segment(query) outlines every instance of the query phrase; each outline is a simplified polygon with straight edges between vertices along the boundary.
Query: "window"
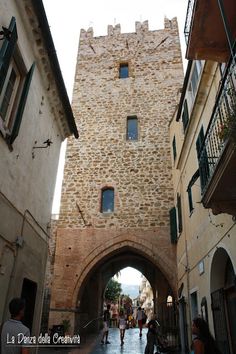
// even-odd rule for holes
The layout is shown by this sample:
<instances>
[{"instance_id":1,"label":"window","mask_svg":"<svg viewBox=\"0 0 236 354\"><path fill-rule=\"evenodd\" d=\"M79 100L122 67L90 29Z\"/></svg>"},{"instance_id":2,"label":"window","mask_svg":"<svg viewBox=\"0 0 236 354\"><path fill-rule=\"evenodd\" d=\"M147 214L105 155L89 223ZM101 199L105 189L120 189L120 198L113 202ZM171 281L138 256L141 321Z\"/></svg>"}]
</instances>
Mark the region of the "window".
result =
<instances>
[{"instance_id":1,"label":"window","mask_svg":"<svg viewBox=\"0 0 236 354\"><path fill-rule=\"evenodd\" d=\"M201 189L202 193L207 183L209 175L209 166L207 153L206 149L204 145L204 141L205 137L204 134L204 130L202 126L201 128L196 142L197 158L198 156L199 169L200 179Z\"/></svg>"},{"instance_id":2,"label":"window","mask_svg":"<svg viewBox=\"0 0 236 354\"><path fill-rule=\"evenodd\" d=\"M17 39L16 19L12 17L9 27L10 37L4 39L0 52L0 131L9 144L12 144L18 134L30 85L35 65L35 64L32 65L28 73L27 72L23 62L22 58L16 45Z\"/></svg>"},{"instance_id":3,"label":"window","mask_svg":"<svg viewBox=\"0 0 236 354\"><path fill-rule=\"evenodd\" d=\"M185 100L184 103L184 107L182 115L182 118L184 133L188 125L189 120L189 116L188 109L187 100Z\"/></svg>"},{"instance_id":4,"label":"window","mask_svg":"<svg viewBox=\"0 0 236 354\"><path fill-rule=\"evenodd\" d=\"M195 61L194 60L194 64L193 69L191 75L190 82L188 87L188 91L190 92L192 100L193 101L195 97L198 85L200 75L202 68L202 62L199 60Z\"/></svg>"},{"instance_id":5,"label":"window","mask_svg":"<svg viewBox=\"0 0 236 354\"><path fill-rule=\"evenodd\" d=\"M189 209L190 214L191 214L194 208L193 207L192 195L192 191L191 186L190 189L189 187L187 191L188 195Z\"/></svg>"},{"instance_id":6,"label":"window","mask_svg":"<svg viewBox=\"0 0 236 354\"><path fill-rule=\"evenodd\" d=\"M192 318L194 318L198 316L198 304L197 293L196 291L194 292L190 295L191 301L191 312Z\"/></svg>"},{"instance_id":7,"label":"window","mask_svg":"<svg viewBox=\"0 0 236 354\"><path fill-rule=\"evenodd\" d=\"M102 195L101 208L101 212L104 213L110 213L114 211L114 189L112 188L106 188L102 190Z\"/></svg>"},{"instance_id":8,"label":"window","mask_svg":"<svg viewBox=\"0 0 236 354\"><path fill-rule=\"evenodd\" d=\"M129 70L128 63L120 63L119 72L119 78L128 78L129 76Z\"/></svg>"},{"instance_id":9,"label":"window","mask_svg":"<svg viewBox=\"0 0 236 354\"><path fill-rule=\"evenodd\" d=\"M137 140L138 138L138 121L136 116L130 116L132 117L127 117L127 140Z\"/></svg>"},{"instance_id":10,"label":"window","mask_svg":"<svg viewBox=\"0 0 236 354\"><path fill-rule=\"evenodd\" d=\"M20 73L15 62L13 61L12 61L9 66L8 72L6 77L2 91L0 97L0 117L4 123L4 126L6 130L6 132L10 133L12 126L11 117L11 113L13 109L13 105L16 100L18 91L22 85L22 79L20 75Z\"/></svg>"},{"instance_id":11,"label":"window","mask_svg":"<svg viewBox=\"0 0 236 354\"><path fill-rule=\"evenodd\" d=\"M172 208L171 208L169 212L170 218L170 229L171 243L176 243L177 241L177 230L176 213L176 208L174 207Z\"/></svg>"},{"instance_id":12,"label":"window","mask_svg":"<svg viewBox=\"0 0 236 354\"><path fill-rule=\"evenodd\" d=\"M181 199L180 195L177 195L177 203L178 219L178 230L180 234L182 231L182 214Z\"/></svg>"},{"instance_id":13,"label":"window","mask_svg":"<svg viewBox=\"0 0 236 354\"><path fill-rule=\"evenodd\" d=\"M172 146L173 158L175 162L175 160L177 155L176 144L176 140L175 135L172 141Z\"/></svg>"}]
</instances>

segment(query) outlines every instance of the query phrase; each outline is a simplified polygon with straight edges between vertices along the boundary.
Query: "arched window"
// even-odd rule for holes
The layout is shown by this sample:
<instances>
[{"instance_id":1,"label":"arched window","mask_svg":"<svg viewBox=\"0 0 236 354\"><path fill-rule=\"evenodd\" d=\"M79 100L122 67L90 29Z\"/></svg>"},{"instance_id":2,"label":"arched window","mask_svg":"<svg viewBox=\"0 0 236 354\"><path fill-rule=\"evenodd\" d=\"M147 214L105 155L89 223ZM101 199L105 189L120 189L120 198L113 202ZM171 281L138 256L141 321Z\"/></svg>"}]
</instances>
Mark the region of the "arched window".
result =
<instances>
[{"instance_id":1,"label":"arched window","mask_svg":"<svg viewBox=\"0 0 236 354\"><path fill-rule=\"evenodd\" d=\"M173 298L170 294L167 298L167 306L169 307L173 305Z\"/></svg>"},{"instance_id":2,"label":"arched window","mask_svg":"<svg viewBox=\"0 0 236 354\"><path fill-rule=\"evenodd\" d=\"M101 207L101 212L104 213L110 213L114 211L114 188L105 188L102 190Z\"/></svg>"}]
</instances>

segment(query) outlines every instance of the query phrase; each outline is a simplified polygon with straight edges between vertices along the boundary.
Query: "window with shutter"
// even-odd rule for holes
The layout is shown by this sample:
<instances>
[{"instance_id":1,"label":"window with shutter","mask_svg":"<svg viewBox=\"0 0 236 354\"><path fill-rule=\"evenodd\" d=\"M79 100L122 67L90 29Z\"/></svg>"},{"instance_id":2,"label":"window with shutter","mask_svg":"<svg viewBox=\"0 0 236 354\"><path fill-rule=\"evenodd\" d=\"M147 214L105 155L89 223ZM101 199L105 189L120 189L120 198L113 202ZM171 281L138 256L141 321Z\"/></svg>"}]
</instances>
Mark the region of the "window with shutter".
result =
<instances>
[{"instance_id":1,"label":"window with shutter","mask_svg":"<svg viewBox=\"0 0 236 354\"><path fill-rule=\"evenodd\" d=\"M181 199L181 198L179 194L177 197L177 203L178 219L178 230L180 234L182 231L182 214Z\"/></svg>"},{"instance_id":2,"label":"window with shutter","mask_svg":"<svg viewBox=\"0 0 236 354\"><path fill-rule=\"evenodd\" d=\"M172 208L171 208L169 212L170 218L170 229L171 243L177 243L177 227L176 212L176 208L174 207Z\"/></svg>"},{"instance_id":3,"label":"window with shutter","mask_svg":"<svg viewBox=\"0 0 236 354\"><path fill-rule=\"evenodd\" d=\"M13 16L8 29L10 33L9 37L4 39L0 52L0 131L2 135L6 139L9 144L12 144L17 136L19 131L22 118L32 76L34 69L34 63L28 73L24 64L22 57L16 44L18 39L17 32L16 21Z\"/></svg>"},{"instance_id":4,"label":"window with shutter","mask_svg":"<svg viewBox=\"0 0 236 354\"><path fill-rule=\"evenodd\" d=\"M193 207L192 192L192 190L190 186L187 191L188 195L189 209L190 214L191 214L194 208Z\"/></svg>"},{"instance_id":5,"label":"window with shutter","mask_svg":"<svg viewBox=\"0 0 236 354\"><path fill-rule=\"evenodd\" d=\"M189 120L189 116L188 109L187 100L185 100L184 103L184 107L182 115L182 118L184 133L188 125Z\"/></svg>"},{"instance_id":6,"label":"window with shutter","mask_svg":"<svg viewBox=\"0 0 236 354\"><path fill-rule=\"evenodd\" d=\"M207 183L209 175L209 166L207 153L206 149L204 145L204 130L202 126L201 128L196 142L197 158L198 156L199 169L200 179L201 189L202 193Z\"/></svg>"},{"instance_id":7,"label":"window with shutter","mask_svg":"<svg viewBox=\"0 0 236 354\"><path fill-rule=\"evenodd\" d=\"M172 142L172 146L173 158L175 162L175 160L177 155L176 144L176 139L174 135Z\"/></svg>"}]
</instances>

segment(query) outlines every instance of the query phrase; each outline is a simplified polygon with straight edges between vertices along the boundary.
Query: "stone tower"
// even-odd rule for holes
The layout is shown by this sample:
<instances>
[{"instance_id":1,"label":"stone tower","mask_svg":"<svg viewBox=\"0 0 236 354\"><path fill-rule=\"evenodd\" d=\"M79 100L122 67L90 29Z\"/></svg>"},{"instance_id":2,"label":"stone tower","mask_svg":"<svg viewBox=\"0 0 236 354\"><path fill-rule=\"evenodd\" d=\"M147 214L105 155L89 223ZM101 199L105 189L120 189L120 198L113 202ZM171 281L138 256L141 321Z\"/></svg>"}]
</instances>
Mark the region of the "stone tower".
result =
<instances>
[{"instance_id":1,"label":"stone tower","mask_svg":"<svg viewBox=\"0 0 236 354\"><path fill-rule=\"evenodd\" d=\"M59 323L64 318L70 319L73 328L77 329L80 323L98 316L102 309L104 290L109 279L118 271L127 266L131 266L141 271L149 281L153 289L155 310L158 311L158 304L165 302L168 295L176 296L176 270L175 247L170 241L169 209L174 205L171 171L171 154L168 133L168 125L175 111L178 95L183 79L183 72L177 22L176 18L171 20L165 19L164 29L149 31L147 22L136 22L135 33L121 33L119 25L108 27L108 36L94 37L92 28L87 31L81 30L72 106L81 133L78 142L72 139L68 140L61 205L61 211L56 232L56 243L51 302L50 325ZM111 209L103 209L106 191L113 193L111 199L113 203Z\"/></svg>"}]
</instances>

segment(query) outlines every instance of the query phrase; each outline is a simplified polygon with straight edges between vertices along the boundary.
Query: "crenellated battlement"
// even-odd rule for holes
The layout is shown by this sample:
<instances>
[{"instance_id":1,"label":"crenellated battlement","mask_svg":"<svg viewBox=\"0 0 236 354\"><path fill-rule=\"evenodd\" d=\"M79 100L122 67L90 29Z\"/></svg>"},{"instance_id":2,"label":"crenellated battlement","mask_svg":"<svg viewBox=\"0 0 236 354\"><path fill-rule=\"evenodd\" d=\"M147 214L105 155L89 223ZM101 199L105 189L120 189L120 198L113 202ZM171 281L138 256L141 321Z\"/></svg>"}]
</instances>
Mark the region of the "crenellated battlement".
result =
<instances>
[{"instance_id":1,"label":"crenellated battlement","mask_svg":"<svg viewBox=\"0 0 236 354\"><path fill-rule=\"evenodd\" d=\"M114 26L112 25L108 25L107 30L107 32L108 36L112 36L121 34L121 28L120 24L118 24Z\"/></svg>"},{"instance_id":2,"label":"crenellated battlement","mask_svg":"<svg viewBox=\"0 0 236 354\"><path fill-rule=\"evenodd\" d=\"M142 33L152 32L154 31L149 31L149 25L148 20L142 22L138 21L135 22L135 33L139 34ZM177 18L175 17L171 19L171 20L166 17L164 19L164 29L171 30L177 30L178 28ZM121 34L121 25L119 24L114 25L116 26L110 25L108 25L107 30L107 35L108 37L117 36ZM87 31L83 29L81 29L80 34L80 39L84 40L85 39L89 39L94 38L94 32L92 27L90 27ZM105 37L107 36L102 36Z\"/></svg>"}]
</instances>

